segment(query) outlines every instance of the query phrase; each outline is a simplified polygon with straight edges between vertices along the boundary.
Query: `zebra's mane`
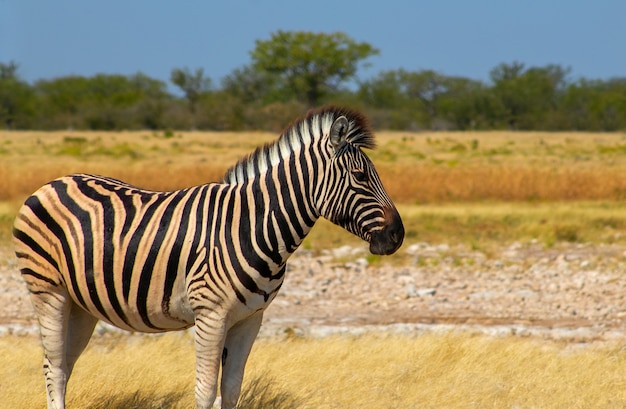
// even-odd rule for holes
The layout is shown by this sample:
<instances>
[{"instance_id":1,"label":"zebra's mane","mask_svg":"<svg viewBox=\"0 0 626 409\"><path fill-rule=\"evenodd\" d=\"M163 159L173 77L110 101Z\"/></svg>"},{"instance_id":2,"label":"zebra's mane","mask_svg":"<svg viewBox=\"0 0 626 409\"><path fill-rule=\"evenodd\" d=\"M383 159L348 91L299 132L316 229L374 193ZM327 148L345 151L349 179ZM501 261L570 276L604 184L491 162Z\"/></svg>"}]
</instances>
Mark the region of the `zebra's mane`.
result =
<instances>
[{"instance_id":1,"label":"zebra's mane","mask_svg":"<svg viewBox=\"0 0 626 409\"><path fill-rule=\"evenodd\" d=\"M361 113L347 108L334 106L326 106L321 108L309 111L306 115L296 120L283 131L277 140L259 147L253 152L239 161L226 172L223 181L232 184L241 183L263 172L279 163L304 147L328 137L331 126L335 119L345 115L349 123L349 129L346 138L347 143L357 148L374 149L376 146L374 136L367 120Z\"/></svg>"}]
</instances>

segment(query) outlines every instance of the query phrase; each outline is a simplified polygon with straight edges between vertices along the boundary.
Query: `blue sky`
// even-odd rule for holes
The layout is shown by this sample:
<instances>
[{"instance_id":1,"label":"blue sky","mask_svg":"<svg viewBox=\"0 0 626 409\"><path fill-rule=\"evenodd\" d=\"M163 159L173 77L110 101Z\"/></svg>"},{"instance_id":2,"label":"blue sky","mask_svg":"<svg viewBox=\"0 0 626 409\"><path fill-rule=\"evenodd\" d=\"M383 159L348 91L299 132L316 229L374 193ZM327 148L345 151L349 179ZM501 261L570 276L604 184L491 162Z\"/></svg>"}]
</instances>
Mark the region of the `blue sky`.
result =
<instances>
[{"instance_id":1,"label":"blue sky","mask_svg":"<svg viewBox=\"0 0 626 409\"><path fill-rule=\"evenodd\" d=\"M21 76L29 82L73 74L90 76L98 73L133 74L140 71L150 76L167 81L171 70L176 67L203 68L215 83L233 70L250 62L249 53L254 47L256 39L266 39L276 30L304 30L318 32L343 31L356 40L370 43L381 51L380 55L370 58L371 68L359 71L359 77L364 80L383 70L402 68L408 70L433 69L445 74L487 80L490 69L502 62L520 61L529 66L542 66L552 63L572 67L571 78L595 78L626 77L626 0L582 0L474 1L452 0L412 1L408 0L360 1L320 0L305 1L287 0L234 0L230 1L190 0L171 1L151 0L0 0L0 62L16 61Z\"/></svg>"}]
</instances>

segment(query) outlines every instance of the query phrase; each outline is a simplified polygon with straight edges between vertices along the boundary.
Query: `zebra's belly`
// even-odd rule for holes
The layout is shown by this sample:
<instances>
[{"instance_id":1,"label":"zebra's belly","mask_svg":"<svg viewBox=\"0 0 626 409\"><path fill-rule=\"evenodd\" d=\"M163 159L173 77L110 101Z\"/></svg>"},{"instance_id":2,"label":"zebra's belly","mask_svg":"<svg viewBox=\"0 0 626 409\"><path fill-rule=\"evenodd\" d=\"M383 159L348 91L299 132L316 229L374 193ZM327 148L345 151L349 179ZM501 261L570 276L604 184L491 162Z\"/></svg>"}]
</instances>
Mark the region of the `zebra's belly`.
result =
<instances>
[{"instance_id":1,"label":"zebra's belly","mask_svg":"<svg viewBox=\"0 0 626 409\"><path fill-rule=\"evenodd\" d=\"M119 303L111 302L110 298L107 303L101 303L96 305L90 304L85 305L83 300L83 304L73 295L74 301L93 316L113 326L126 330L139 332L154 333L183 330L193 326L195 321L193 312L187 300L186 295L182 294L177 296L173 296L166 302L149 302L143 303L139 300L130 298L127 302Z\"/></svg>"},{"instance_id":2,"label":"zebra's belly","mask_svg":"<svg viewBox=\"0 0 626 409\"><path fill-rule=\"evenodd\" d=\"M161 319L156 319L159 317L152 317L153 319L150 326L149 326L142 322L135 322L132 326L124 322L114 322L106 317L93 314L102 321L121 329L134 332L151 333L159 333L173 331L184 330L193 326L195 322L184 322L173 320L169 320L165 317L161 317Z\"/></svg>"}]
</instances>

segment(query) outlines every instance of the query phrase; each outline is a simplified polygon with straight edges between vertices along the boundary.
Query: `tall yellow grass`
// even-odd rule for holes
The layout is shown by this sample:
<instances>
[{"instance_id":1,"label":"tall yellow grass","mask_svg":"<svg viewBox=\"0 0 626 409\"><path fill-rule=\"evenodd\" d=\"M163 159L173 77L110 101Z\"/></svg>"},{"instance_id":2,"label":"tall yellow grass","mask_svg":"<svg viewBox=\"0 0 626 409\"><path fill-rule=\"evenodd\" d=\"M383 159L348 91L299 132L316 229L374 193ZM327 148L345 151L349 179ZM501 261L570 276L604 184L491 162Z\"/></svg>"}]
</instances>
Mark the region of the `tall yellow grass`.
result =
<instances>
[{"instance_id":1,"label":"tall yellow grass","mask_svg":"<svg viewBox=\"0 0 626 409\"><path fill-rule=\"evenodd\" d=\"M444 167L425 164L408 165L401 168L393 165L384 164L378 167L382 178L387 181L385 185L396 202L403 203L428 203L435 202L492 200L509 201L524 201L541 200L545 201L578 200L614 200L626 198L626 173L621 170L609 169L600 166L582 169L574 167L552 168L537 167L529 165L515 165L499 164L456 167Z\"/></svg>"},{"instance_id":2,"label":"tall yellow grass","mask_svg":"<svg viewBox=\"0 0 626 409\"><path fill-rule=\"evenodd\" d=\"M494 200L614 200L626 198L626 138L625 134L533 133L490 132L480 133L412 133L382 132L377 135L379 149L369 152L391 197L397 202L406 203ZM199 132L175 133L170 138L159 133L141 132L104 133L100 132L5 132L0 132L0 200L21 199L49 180L69 173L84 172L103 174L121 179L146 188L168 190L219 180L227 168L259 145L276 139L277 135L268 133L233 133Z\"/></svg>"},{"instance_id":3,"label":"tall yellow grass","mask_svg":"<svg viewBox=\"0 0 626 409\"><path fill-rule=\"evenodd\" d=\"M242 407L251 408L509 408L621 408L626 406L626 353L619 345L575 347L556 342L516 338L495 338L464 333L458 334L394 335L338 336L321 339L262 339L255 344L247 369ZM178 334L169 334L159 338L129 337L122 336L111 339L96 339L79 361L69 386L68 407L124 409L129 407L154 408L193 408L194 357L191 336ZM32 408L45 406L40 360L41 354L36 339L0 338L0 391L6 408Z\"/></svg>"}]
</instances>

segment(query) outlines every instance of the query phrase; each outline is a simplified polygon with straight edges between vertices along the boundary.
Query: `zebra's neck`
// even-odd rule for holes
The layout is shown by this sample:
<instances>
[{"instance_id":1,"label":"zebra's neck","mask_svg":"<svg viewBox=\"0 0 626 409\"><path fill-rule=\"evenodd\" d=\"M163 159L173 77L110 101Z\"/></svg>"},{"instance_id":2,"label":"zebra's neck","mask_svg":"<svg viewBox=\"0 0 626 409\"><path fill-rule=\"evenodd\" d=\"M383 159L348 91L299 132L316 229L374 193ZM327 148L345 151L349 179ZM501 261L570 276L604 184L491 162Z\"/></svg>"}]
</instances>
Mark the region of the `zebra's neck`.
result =
<instances>
[{"instance_id":1,"label":"zebra's neck","mask_svg":"<svg viewBox=\"0 0 626 409\"><path fill-rule=\"evenodd\" d=\"M237 192L236 206L241 212L239 219L240 229L250 232L250 236L240 238L241 243L246 247L257 249L257 253L267 260L271 260L271 271L283 265L286 260L300 245L319 217L319 213L316 209L311 198L315 188L311 184L316 180L309 175L303 175L300 169L295 167L296 157L282 161L280 165L270 168L265 172L236 185L231 185L231 189ZM250 239L249 245L242 243Z\"/></svg>"},{"instance_id":2,"label":"zebra's neck","mask_svg":"<svg viewBox=\"0 0 626 409\"><path fill-rule=\"evenodd\" d=\"M331 125L333 118L330 113L322 113L315 115L311 115L287 129L276 141L258 148L252 153L241 160L227 171L223 181L230 184L238 184L262 175L294 157L304 149L308 149L315 144L320 144L325 130L327 131Z\"/></svg>"},{"instance_id":3,"label":"zebra's neck","mask_svg":"<svg viewBox=\"0 0 626 409\"><path fill-rule=\"evenodd\" d=\"M322 168L323 156L327 154L321 147L324 131L329 129L332 124L332 117L328 115L315 115L297 123L282 134L278 140L262 147L240 161L227 172L224 181L240 192L242 219L250 220L250 231L254 233L252 246L259 249L263 258L271 259L271 265L280 266L296 250L320 216L314 198L322 177L319 172Z\"/></svg>"}]
</instances>

